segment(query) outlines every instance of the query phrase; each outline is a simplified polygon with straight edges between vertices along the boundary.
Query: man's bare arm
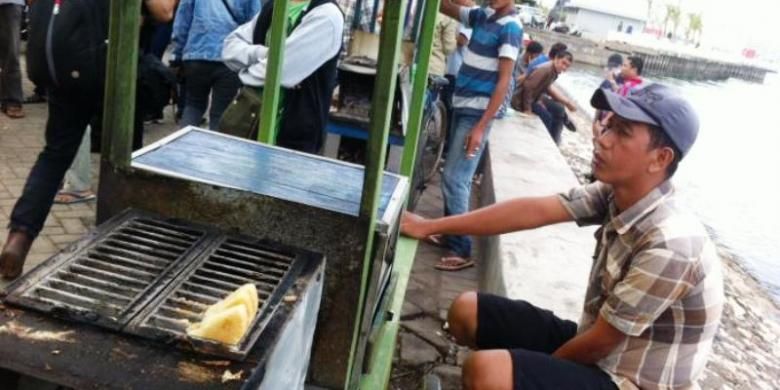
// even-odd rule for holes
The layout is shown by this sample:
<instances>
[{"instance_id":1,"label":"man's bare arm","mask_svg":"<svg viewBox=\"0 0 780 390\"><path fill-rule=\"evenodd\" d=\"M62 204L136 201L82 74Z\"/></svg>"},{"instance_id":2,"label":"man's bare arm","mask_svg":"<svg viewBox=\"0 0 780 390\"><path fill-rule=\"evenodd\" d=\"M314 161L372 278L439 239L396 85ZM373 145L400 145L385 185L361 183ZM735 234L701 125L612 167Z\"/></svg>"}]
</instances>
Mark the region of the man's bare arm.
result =
<instances>
[{"instance_id":1,"label":"man's bare arm","mask_svg":"<svg viewBox=\"0 0 780 390\"><path fill-rule=\"evenodd\" d=\"M570 100L552 83L548 88L547 92L552 98L567 107L570 111L575 112L577 111L577 106Z\"/></svg>"},{"instance_id":2,"label":"man's bare arm","mask_svg":"<svg viewBox=\"0 0 780 390\"><path fill-rule=\"evenodd\" d=\"M460 21L460 12L461 6L452 3L451 0L441 0L440 7L440 12L450 17Z\"/></svg>"},{"instance_id":3,"label":"man's bare arm","mask_svg":"<svg viewBox=\"0 0 780 390\"><path fill-rule=\"evenodd\" d=\"M558 196L546 196L548 197L524 198L519 198L499 203L463 214L436 219L425 219L410 213L404 213L401 224L401 230L405 235L415 238L421 239L433 234L478 235L493 235L535 228L556 223L574 220L563 206Z\"/></svg>"},{"instance_id":4,"label":"man's bare arm","mask_svg":"<svg viewBox=\"0 0 780 390\"><path fill-rule=\"evenodd\" d=\"M614 327L600 316L599 316L593 326L571 339L554 352L553 356L586 365L592 365L608 355L627 337L624 333Z\"/></svg>"}]
</instances>

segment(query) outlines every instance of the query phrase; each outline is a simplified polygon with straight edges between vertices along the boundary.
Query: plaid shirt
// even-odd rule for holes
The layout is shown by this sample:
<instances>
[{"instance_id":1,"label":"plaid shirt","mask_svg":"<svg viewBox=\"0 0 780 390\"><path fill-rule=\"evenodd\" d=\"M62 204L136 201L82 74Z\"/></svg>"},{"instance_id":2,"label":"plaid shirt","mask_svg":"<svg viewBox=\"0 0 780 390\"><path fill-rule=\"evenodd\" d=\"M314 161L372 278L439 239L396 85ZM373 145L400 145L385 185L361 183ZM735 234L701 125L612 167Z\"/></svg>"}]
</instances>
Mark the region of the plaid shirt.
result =
<instances>
[{"instance_id":1,"label":"plaid shirt","mask_svg":"<svg viewBox=\"0 0 780 390\"><path fill-rule=\"evenodd\" d=\"M591 327L599 315L628 337L597 365L609 374L620 389L682 389L697 388L696 379L704 368L719 324L724 300L720 260L706 231L696 218L682 210L675 200L673 185L667 180L625 211L619 212L616 208L611 187L599 182L574 189L561 195L562 203L579 225L602 224L596 233L597 242L579 332Z\"/></svg>"}]
</instances>

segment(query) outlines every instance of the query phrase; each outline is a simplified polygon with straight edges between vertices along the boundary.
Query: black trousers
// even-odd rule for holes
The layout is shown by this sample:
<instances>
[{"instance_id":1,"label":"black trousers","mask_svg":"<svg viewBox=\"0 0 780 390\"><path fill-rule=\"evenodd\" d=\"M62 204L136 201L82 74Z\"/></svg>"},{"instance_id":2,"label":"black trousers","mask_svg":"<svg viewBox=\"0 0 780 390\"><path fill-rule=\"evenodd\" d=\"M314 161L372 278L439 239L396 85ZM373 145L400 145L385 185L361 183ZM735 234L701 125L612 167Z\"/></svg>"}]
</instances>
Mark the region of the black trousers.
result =
<instances>
[{"instance_id":1,"label":"black trousers","mask_svg":"<svg viewBox=\"0 0 780 390\"><path fill-rule=\"evenodd\" d=\"M66 172L71 165L79 148L88 123L101 122L103 99L97 96L90 97L80 93L71 93L56 90L49 90L48 105L49 109L45 135L45 145L38 157L27 179L21 196L16 203L12 212L9 226L11 230L23 231L35 238L40 233ZM142 147L142 122L136 114L132 148L136 149Z\"/></svg>"},{"instance_id":2,"label":"black trousers","mask_svg":"<svg viewBox=\"0 0 780 390\"><path fill-rule=\"evenodd\" d=\"M213 130L217 128L224 111L233 100L242 84L237 74L225 66L222 62L210 61L184 61L183 65L185 78L186 99L180 126L184 127L190 125L198 126L209 104L209 96L211 96L211 105L209 115L209 128Z\"/></svg>"}]
</instances>

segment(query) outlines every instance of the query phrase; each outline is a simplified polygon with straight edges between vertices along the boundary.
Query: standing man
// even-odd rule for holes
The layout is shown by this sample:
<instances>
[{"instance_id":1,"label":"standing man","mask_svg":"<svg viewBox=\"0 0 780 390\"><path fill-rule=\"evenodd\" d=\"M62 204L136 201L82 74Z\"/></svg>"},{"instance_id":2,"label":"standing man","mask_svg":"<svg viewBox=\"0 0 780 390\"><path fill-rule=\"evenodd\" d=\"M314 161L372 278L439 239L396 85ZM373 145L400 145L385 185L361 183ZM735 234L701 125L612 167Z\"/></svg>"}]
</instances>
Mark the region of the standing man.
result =
<instances>
[{"instance_id":1,"label":"standing man","mask_svg":"<svg viewBox=\"0 0 780 390\"><path fill-rule=\"evenodd\" d=\"M442 178L442 188L445 206L444 215L456 215L465 213L469 210L471 182L487 140L492 123L506 96L521 43L521 29L516 20L514 2L510 0L489 0L484 8L466 8L446 0L441 3L440 12L459 20L467 27L472 28L472 37L464 52L463 63L457 77L453 100L454 113L450 130L451 136ZM428 238L446 245L450 252L436 265L437 269L454 271L473 266L471 258L471 239L464 235L449 235L441 242L439 237Z\"/></svg>"},{"instance_id":2,"label":"standing man","mask_svg":"<svg viewBox=\"0 0 780 390\"><path fill-rule=\"evenodd\" d=\"M91 56L65 56L58 59L73 59L81 74L88 74L92 77L79 77L72 80L60 79L61 83L66 86L58 85L51 80L46 81L48 89L48 115L45 132L45 144L29 174L21 196L16 203L10 217L9 232L0 256L0 276L6 279L14 279L21 275L28 254L33 242L42 229L59 187L81 144L88 124L93 118L102 116L105 79L102 74L105 68L106 36L102 34L108 31L110 0L92 0L88 7L73 8L71 12L61 12L59 16L68 15L78 21L87 20L91 23L76 24L77 34L101 33L85 42L64 41L66 45L78 44L77 49L91 53ZM142 13L159 22L171 21L176 0L143 0ZM27 57L33 65L31 58L46 58L44 53L46 29L41 27L36 34L30 34ZM37 20L42 26L49 25L53 1L36 0L31 9L31 20ZM142 146L142 122L136 110L134 138L134 149ZM53 65L56 74L67 75L73 74L55 67L62 62L55 58ZM72 46L60 47L58 53L76 51ZM44 69L42 73L49 74L46 64L39 64L37 70Z\"/></svg>"},{"instance_id":3,"label":"standing man","mask_svg":"<svg viewBox=\"0 0 780 390\"><path fill-rule=\"evenodd\" d=\"M173 27L173 53L174 63L181 62L185 80L186 98L180 126L199 125L204 113L211 102L209 112L209 128L213 130L217 128L222 114L233 99L241 86L241 82L237 74L229 69L222 61L223 40L237 27L247 22L260 11L260 2L253 0L180 0Z\"/></svg>"},{"instance_id":4,"label":"standing man","mask_svg":"<svg viewBox=\"0 0 780 390\"><path fill-rule=\"evenodd\" d=\"M22 105L24 98L22 88L22 82L20 66L20 51L21 39L20 35L22 12L24 5L24 0L0 0L0 110L11 119L19 119L25 116Z\"/></svg>"},{"instance_id":5,"label":"standing man","mask_svg":"<svg viewBox=\"0 0 780 390\"><path fill-rule=\"evenodd\" d=\"M288 16L288 36L285 42L285 54L280 84L283 88L277 142L279 146L314 154L318 153L323 143L325 129L333 91L337 82L337 60L341 48L344 25L344 17L335 0L315 0L309 1L291 0ZM264 87L265 82L269 51L270 26L274 10L273 2L268 2L257 16L228 35L225 40L222 54L225 64L237 73L245 87L254 88Z\"/></svg>"},{"instance_id":6,"label":"standing man","mask_svg":"<svg viewBox=\"0 0 780 390\"><path fill-rule=\"evenodd\" d=\"M448 315L450 331L459 343L476 349L463 364L464 389L696 389L696 381L706 365L720 320L724 299L720 260L706 230L693 214L677 200L671 178L696 139L700 122L691 106L666 86L652 85L625 97L598 88L590 102L597 109L611 111L606 129L596 138L592 165L597 182L557 195L534 198L520 198L497 204L464 215L428 220L409 214L403 216L401 230L406 235L422 239L434 233L492 235L529 229L573 220L580 225L602 225L596 234L597 242L580 325L526 302L475 292L464 293L454 300Z\"/></svg>"}]
</instances>

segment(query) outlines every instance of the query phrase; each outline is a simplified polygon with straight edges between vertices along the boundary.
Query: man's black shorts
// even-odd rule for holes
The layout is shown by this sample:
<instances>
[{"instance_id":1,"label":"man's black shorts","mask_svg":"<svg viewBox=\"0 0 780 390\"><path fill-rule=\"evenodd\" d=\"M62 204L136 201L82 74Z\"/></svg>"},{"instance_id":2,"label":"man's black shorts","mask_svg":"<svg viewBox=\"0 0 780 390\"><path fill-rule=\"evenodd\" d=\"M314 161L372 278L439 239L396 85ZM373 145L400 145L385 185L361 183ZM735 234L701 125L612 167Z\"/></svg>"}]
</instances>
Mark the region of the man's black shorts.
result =
<instances>
[{"instance_id":1,"label":"man's black shorts","mask_svg":"<svg viewBox=\"0 0 780 390\"><path fill-rule=\"evenodd\" d=\"M616 390L617 388L608 375L597 367L583 365L551 356L554 351L576 335L577 323L558 318L550 311L538 308L525 301L516 301L501 297L487 294L478 294L477 315L478 319L476 339L477 347L482 350L489 349L508 349L512 359L514 389L571 389Z\"/></svg>"}]
</instances>

